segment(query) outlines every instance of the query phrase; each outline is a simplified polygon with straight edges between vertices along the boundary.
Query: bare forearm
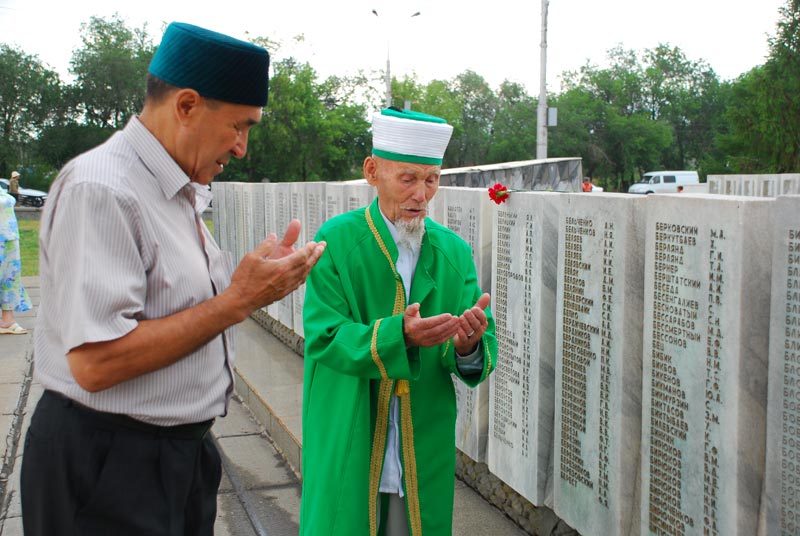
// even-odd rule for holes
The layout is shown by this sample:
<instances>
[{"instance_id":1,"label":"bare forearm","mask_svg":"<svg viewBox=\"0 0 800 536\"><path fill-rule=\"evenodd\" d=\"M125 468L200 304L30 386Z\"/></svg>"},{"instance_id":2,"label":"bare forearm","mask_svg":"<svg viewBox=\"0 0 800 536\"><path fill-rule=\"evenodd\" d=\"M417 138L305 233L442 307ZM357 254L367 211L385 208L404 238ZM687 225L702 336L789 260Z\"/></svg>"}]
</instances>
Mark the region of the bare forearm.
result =
<instances>
[{"instance_id":1,"label":"bare forearm","mask_svg":"<svg viewBox=\"0 0 800 536\"><path fill-rule=\"evenodd\" d=\"M103 390L150 372L169 366L208 342L227 328L244 320L252 311L281 299L303 283L310 269L314 266L324 250L326 244L310 242L298 250L291 248L299 233L300 223L294 219L283 241L276 245L274 234L244 257L233 276L231 283L221 294L196 306L160 319L141 321L133 331L116 340L82 345L71 350L67 356L73 376L81 387L92 392Z\"/></svg>"},{"instance_id":2,"label":"bare forearm","mask_svg":"<svg viewBox=\"0 0 800 536\"><path fill-rule=\"evenodd\" d=\"M71 350L67 356L73 375L80 386L90 392L100 391L137 377L171 365L207 343L228 327L243 320L247 315L242 313L230 296L224 293L194 307L160 319L141 321L135 329L121 338L110 341L84 344Z\"/></svg>"}]
</instances>

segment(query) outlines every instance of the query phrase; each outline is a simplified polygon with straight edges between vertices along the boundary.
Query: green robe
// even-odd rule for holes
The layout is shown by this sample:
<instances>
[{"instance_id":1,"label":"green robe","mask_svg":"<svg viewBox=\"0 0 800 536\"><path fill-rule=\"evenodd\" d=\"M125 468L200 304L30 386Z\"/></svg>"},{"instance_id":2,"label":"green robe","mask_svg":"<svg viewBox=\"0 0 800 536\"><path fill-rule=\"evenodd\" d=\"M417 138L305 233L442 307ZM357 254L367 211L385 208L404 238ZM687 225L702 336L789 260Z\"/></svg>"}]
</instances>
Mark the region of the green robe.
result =
<instances>
[{"instance_id":1,"label":"green robe","mask_svg":"<svg viewBox=\"0 0 800 536\"><path fill-rule=\"evenodd\" d=\"M485 380L495 367L497 350L493 319L487 308L489 325L482 339L484 361L482 373L464 377L456 367L453 341L431 348L405 348L401 317L408 303L421 303L420 316L427 317L447 312L457 316L476 303L481 294L469 245L450 230L428 219L409 299L394 265L399 251L379 211L377 198L370 206L335 217L324 224L315 239L328 241L324 254L307 279L304 307L305 355L303 410L302 466L303 480L300 534L306 536L346 536L375 535L377 530L376 503L387 440L390 400L396 386L400 395L400 454L411 536L451 536L452 524L455 458L456 397L451 373L471 387Z\"/></svg>"}]
</instances>

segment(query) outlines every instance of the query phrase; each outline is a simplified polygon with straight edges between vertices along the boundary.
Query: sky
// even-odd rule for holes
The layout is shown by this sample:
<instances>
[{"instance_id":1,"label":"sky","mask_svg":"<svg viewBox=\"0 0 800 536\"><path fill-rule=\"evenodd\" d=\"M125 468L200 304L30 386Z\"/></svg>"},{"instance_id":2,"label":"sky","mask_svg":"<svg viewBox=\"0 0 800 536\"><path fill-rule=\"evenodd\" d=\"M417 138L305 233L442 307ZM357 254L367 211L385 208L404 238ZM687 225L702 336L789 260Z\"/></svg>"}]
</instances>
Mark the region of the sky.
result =
<instances>
[{"instance_id":1,"label":"sky","mask_svg":"<svg viewBox=\"0 0 800 536\"><path fill-rule=\"evenodd\" d=\"M291 56L309 63L322 78L332 75L354 75L360 70L376 73L385 68L388 53L392 76L414 75L423 84L435 79L449 80L468 69L484 77L494 90L505 80L521 83L533 97L540 92L542 0L491 0L480 7L468 0L290 0L285 2L241 0L227 2L172 0L0 0L0 42L17 46L28 54L34 54L69 81L68 67L72 52L81 46L79 27L93 16L109 18L116 12L131 28L146 25L156 44L166 23L173 21L187 22L244 39L259 36L282 42L281 50L271 51L274 60ZM705 60L722 80L732 80L765 61L768 54L768 36L774 36L780 9L788 0L731 1L727 0L674 0L659 2L636 0L549 0L546 41L546 84L549 92L560 92L562 72L578 70L588 63L601 67L607 64L607 50L617 46L639 53L662 44L679 47L691 61ZM303 35L302 44L293 38Z\"/></svg>"}]
</instances>

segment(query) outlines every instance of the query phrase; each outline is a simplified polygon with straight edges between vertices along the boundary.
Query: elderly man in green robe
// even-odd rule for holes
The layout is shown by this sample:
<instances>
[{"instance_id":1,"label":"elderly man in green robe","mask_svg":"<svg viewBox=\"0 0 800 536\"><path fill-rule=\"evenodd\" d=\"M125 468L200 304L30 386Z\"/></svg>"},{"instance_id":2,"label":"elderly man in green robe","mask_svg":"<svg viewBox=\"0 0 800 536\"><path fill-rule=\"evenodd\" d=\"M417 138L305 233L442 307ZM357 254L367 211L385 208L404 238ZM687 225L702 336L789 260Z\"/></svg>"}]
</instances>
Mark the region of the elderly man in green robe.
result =
<instances>
[{"instance_id":1,"label":"elderly man in green robe","mask_svg":"<svg viewBox=\"0 0 800 536\"><path fill-rule=\"evenodd\" d=\"M363 164L365 179L377 189L377 199L369 206L332 218L320 229L316 240L327 240L328 247L307 281L304 309L305 355L303 414L303 486L300 534L306 536L410 535L451 536L452 527L455 460L456 399L452 376L472 387L485 380L496 366L497 346L489 305L490 297L479 288L470 246L453 232L426 217L431 200L438 188L443 155L453 130L442 118L390 108L373 116L373 151Z\"/></svg>"}]
</instances>

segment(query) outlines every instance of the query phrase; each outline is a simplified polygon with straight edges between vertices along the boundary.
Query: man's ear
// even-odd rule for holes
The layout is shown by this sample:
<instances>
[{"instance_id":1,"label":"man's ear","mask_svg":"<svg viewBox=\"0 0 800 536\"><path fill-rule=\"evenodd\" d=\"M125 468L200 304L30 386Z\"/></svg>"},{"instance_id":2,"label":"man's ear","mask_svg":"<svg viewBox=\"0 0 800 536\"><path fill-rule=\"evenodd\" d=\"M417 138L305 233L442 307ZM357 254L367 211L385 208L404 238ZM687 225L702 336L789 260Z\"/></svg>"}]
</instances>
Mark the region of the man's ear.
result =
<instances>
[{"instance_id":1,"label":"man's ear","mask_svg":"<svg viewBox=\"0 0 800 536\"><path fill-rule=\"evenodd\" d=\"M370 155L371 156L366 157L363 164L363 171L364 177L368 183L374 186L377 182L377 169L378 165L377 161L375 157Z\"/></svg>"},{"instance_id":2,"label":"man's ear","mask_svg":"<svg viewBox=\"0 0 800 536\"><path fill-rule=\"evenodd\" d=\"M175 111L178 117L179 121L183 124L191 118L202 104L202 98L196 90L186 88L178 91L175 98Z\"/></svg>"}]
</instances>

